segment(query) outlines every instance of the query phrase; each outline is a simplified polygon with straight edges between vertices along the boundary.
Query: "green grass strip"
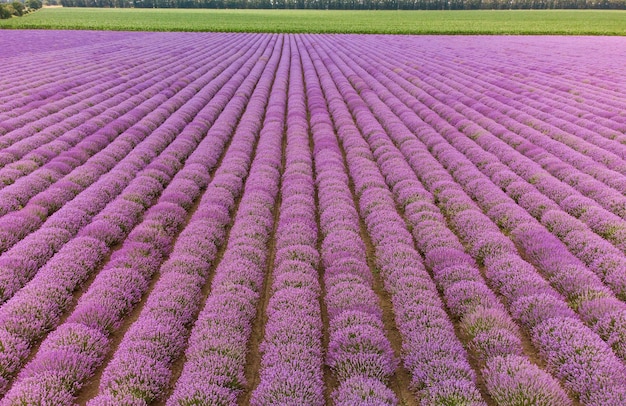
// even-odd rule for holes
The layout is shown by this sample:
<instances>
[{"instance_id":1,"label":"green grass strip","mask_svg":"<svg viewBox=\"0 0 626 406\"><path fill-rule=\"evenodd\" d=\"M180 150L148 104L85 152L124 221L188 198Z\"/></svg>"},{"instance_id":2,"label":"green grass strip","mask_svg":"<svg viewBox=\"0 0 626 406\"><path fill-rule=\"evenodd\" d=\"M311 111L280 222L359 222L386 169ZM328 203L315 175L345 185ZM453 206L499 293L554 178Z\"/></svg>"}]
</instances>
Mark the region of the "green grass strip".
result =
<instances>
[{"instance_id":1,"label":"green grass strip","mask_svg":"<svg viewBox=\"0 0 626 406\"><path fill-rule=\"evenodd\" d=\"M495 11L487 10L465 11L369 11L283 10L221 10L199 9L107 9L85 8L46 8L26 16L0 21L0 28L25 29L61 29L135 31L188 31L318 33L436 34L523 35L626 35L626 11L602 10L509 10Z\"/></svg>"}]
</instances>

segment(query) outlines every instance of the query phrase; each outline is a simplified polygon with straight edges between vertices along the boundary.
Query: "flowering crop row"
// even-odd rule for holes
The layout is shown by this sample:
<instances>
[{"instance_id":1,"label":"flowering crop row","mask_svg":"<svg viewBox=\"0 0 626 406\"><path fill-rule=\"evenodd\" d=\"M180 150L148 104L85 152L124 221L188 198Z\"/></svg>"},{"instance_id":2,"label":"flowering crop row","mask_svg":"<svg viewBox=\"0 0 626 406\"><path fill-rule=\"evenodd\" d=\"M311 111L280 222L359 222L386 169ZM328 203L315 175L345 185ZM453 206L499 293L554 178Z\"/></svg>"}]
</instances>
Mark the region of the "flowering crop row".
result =
<instances>
[{"instance_id":1,"label":"flowering crop row","mask_svg":"<svg viewBox=\"0 0 626 406\"><path fill-rule=\"evenodd\" d=\"M100 226L93 226L93 238L106 241L112 232L123 230L131 233L81 298L69 319L54 334L71 335L75 328L105 334L100 347L93 350L97 352L106 351L107 343L106 335L116 330L124 317L148 288L147 283L167 252L176 231L183 221L185 209L189 209L195 197L207 183L207 171L218 163L219 152L227 142L231 131L245 105L245 98L230 100L241 84L247 77L249 92L254 86L254 75L248 75L254 60L243 57L238 64L233 64L210 86L204 87L208 97L224 87L198 115L197 126L189 126L177 139L180 145L161 161L154 160L154 172L158 171L169 186L165 188L150 172L138 177L111 206L109 214L103 211ZM33 341L56 323L62 310L53 308L60 305L68 306L71 293L89 270L93 270L98 262L91 260L91 267L79 270L84 274L72 272L65 278L60 278L61 267L52 265L36 279L17 296L0 310L7 310L7 319L2 325L15 340L12 344L16 351L6 362L11 361L12 371L5 367L7 373L13 372ZM48 294L49 298L35 296L41 289L50 290L45 282L53 280L61 293L67 292L65 298ZM185 158L184 154L195 150L186 165L170 183L172 164ZM103 359L93 356L92 361L81 365L83 381ZM162 190L161 199L144 216L142 224L133 228L143 211ZM30 391L39 396L46 391L34 392L27 383L37 380L38 375L31 373L35 377L23 384L22 394L26 396ZM205 138L204 146L195 147L212 122L219 120ZM13 388L16 398L22 395L18 386ZM238 76L233 75L239 68L244 65L244 72ZM84 251L78 250L74 255L84 255ZM261 52L251 47L249 53ZM117 291L112 290L111 286L118 286ZM41 306L33 308L34 301ZM234 83L227 83L234 76ZM223 108L230 102L231 108ZM33 318L39 322L33 325Z\"/></svg>"},{"instance_id":2,"label":"flowering crop row","mask_svg":"<svg viewBox=\"0 0 626 406\"><path fill-rule=\"evenodd\" d=\"M422 392L422 401L426 404L459 403L481 405L481 397L474 383L475 374L444 310L436 288L422 264L421 259L413 246L411 237L397 211L391 195L365 141L352 121L352 117L366 125L364 105L353 95L347 93L347 83L337 81L339 74L338 69L327 61L324 65L318 64L325 55L312 57L316 62L323 88L331 101L329 109L337 126L337 132L346 155L346 159L359 203L359 211L365 222L375 248L376 264L384 280L385 288L391 293L395 316L404 342L404 363L412 374L412 386ZM369 134L373 129L369 127L362 130ZM428 314L426 318L414 317L419 314ZM345 93L345 102L340 98Z\"/></svg>"},{"instance_id":3,"label":"flowering crop row","mask_svg":"<svg viewBox=\"0 0 626 406\"><path fill-rule=\"evenodd\" d=\"M333 394L336 405L351 405L360 399L370 404L394 405L398 403L396 396L386 385L396 368L397 361L384 330L381 309L374 291L372 274L367 262L365 245L360 229L359 218L342 154L333 131L333 124L326 96L321 88L314 64L309 53L305 51L302 56L308 103L311 114L311 124L318 191L320 230L323 240L320 253L324 270L325 300L329 321L329 336L327 362L339 382L339 386Z\"/></svg>"},{"instance_id":4,"label":"flowering crop row","mask_svg":"<svg viewBox=\"0 0 626 406\"><path fill-rule=\"evenodd\" d=\"M118 350L103 374L100 387L100 395L89 404L117 404L121 402L149 402L161 395L167 388L171 374L170 370L172 362L181 355L187 340L191 323L197 317L202 295L202 289L207 283L211 263L216 260L219 248L223 245L230 216L241 193L254 151L254 141L258 136L258 115L253 113L263 108L271 77L267 72L275 68L259 61L240 88L240 97L232 100L209 133L216 131L226 138L234 130L232 141L222 162L195 212L184 231L179 235L173 250L167 261L161 266L159 279L155 285L139 317L126 334ZM241 117L239 127L235 129L240 115L251 93L252 97L246 111ZM262 54L266 57L271 55L273 49L270 45ZM153 346L155 341L165 343L161 348ZM246 78L245 72L239 72L239 80ZM151 369L144 368L150 358ZM252 93L255 84L259 90Z\"/></svg>"},{"instance_id":5,"label":"flowering crop row","mask_svg":"<svg viewBox=\"0 0 626 406\"><path fill-rule=\"evenodd\" d=\"M462 139L447 138L460 151L472 151L465 154L482 172L491 177L494 184L476 182L471 187L477 194L476 198L488 215L507 232L513 232L512 238L526 253L531 261L548 277L554 288L566 297L569 303L600 336L611 345L618 356L624 358L626 333L625 316L625 305L610 292L595 275L574 257L563 244L542 227L528 214L518 208L512 213L510 204L514 203L493 185L500 186L508 192L508 187L517 192L511 197L517 197L518 204L531 214L536 213L539 207L549 207L552 203L553 209L545 211L541 218L547 229L561 237L569 231L563 224L567 224L567 215L561 212L556 205L532 190L532 186L520 181L507 167L498 162L494 162L490 155L472 148L471 140L462 145ZM579 227L565 242L572 248L573 241L578 241L579 245L573 250L580 257L589 259L585 263L590 264L592 258L614 273L605 271L603 277L610 287L618 285L624 273L620 272L621 255L612 247L606 248L606 242L584 228ZM492 190L486 194L477 186L483 186ZM514 232L518 225L525 225ZM561 227L555 233L556 224ZM570 218L569 224L576 221Z\"/></svg>"},{"instance_id":6,"label":"flowering crop row","mask_svg":"<svg viewBox=\"0 0 626 406\"><path fill-rule=\"evenodd\" d=\"M85 124L88 119L98 116L101 121L92 122L91 127L95 124L103 125L116 118L117 109L107 109L111 102L119 104L121 96L122 101L151 86L153 81L163 79L151 75L152 71L167 72L175 68L174 61L165 65L159 63L159 50L146 49L139 53L127 52L119 53L117 61L112 59L105 65L94 59L84 64L85 56L68 53L64 62L58 66L49 66L45 76L51 83L69 75L72 80L51 89L39 90L30 96L36 99L21 108L14 108L8 113L0 115L0 119L5 133L2 137L0 159L1 164L15 163L2 168L2 188L6 182L11 184L14 178L47 157L41 153L53 154L58 152L60 148L71 146L72 140L85 135ZM148 62L143 69L136 69L127 61L138 56L144 57ZM85 66L81 71L68 71L67 67L73 62ZM200 60L199 55L189 55L184 61L192 65ZM30 153L29 158L35 158L34 163L14 161ZM71 143L65 145L60 142L65 140ZM194 71L185 68L186 74ZM28 98L22 98L20 102L25 102ZM34 148L40 147L39 154ZM99 79L95 84L94 77ZM27 89L24 93L30 93Z\"/></svg>"},{"instance_id":7,"label":"flowering crop row","mask_svg":"<svg viewBox=\"0 0 626 406\"><path fill-rule=\"evenodd\" d=\"M503 237L466 194L463 189L469 189L477 201L492 207L504 203L501 197L502 191L490 182L478 182L481 173L462 155L445 142L443 136L449 137L452 132L443 131L447 123L432 116L427 119L439 132L433 131L433 127L425 126L416 114L407 115L406 106L417 107L413 98L406 97L402 99L406 105L387 102L424 144L418 148L432 156L420 156L419 166L409 159L418 176L429 176L423 180L427 186L432 182L431 190L440 202L450 221L475 258L486 266L487 276L493 275L495 285L502 285L506 288L513 287L510 280L502 279L512 275L502 275L504 263L511 271L519 272L525 268L510 240ZM557 376L565 381L570 390L577 391L584 403L603 404L618 404L624 395L624 367L602 341L573 318L574 314L543 279L535 277L532 285L528 279L535 272L526 265L523 277L527 280L519 283L525 289L511 292L501 291L517 311L519 321L526 327L535 329L532 333L539 351L550 357ZM567 360L583 348L595 348L579 361L586 366L579 370L571 369ZM451 171L453 179L447 173L428 168L426 161L435 158ZM471 142L468 138L454 137L452 143ZM578 342L563 340L562 335L578 337ZM416 157L416 150L405 153L405 157ZM512 218L519 219L519 215L512 214ZM388 83L389 88L393 89L393 83ZM392 71L388 71L389 75L393 78ZM418 115L425 110L417 110ZM596 368L595 372L591 372L590 368ZM396 86L395 91L402 94Z\"/></svg>"},{"instance_id":8,"label":"flowering crop row","mask_svg":"<svg viewBox=\"0 0 626 406\"><path fill-rule=\"evenodd\" d=\"M524 144L522 140L516 139L501 126L497 127L491 122L475 110L476 102L470 108L455 107L462 115L449 108L443 115L460 130L486 151L482 153L474 152L468 157L476 164L481 163L482 171L491 175L492 181L502 188L523 207L563 241L574 254L602 278L605 283L619 296L623 296L626 283L626 278L620 270L626 263L624 253L624 232L626 232L626 221L606 210L592 199L582 197L577 190L551 176L537 164L507 146L492 134L485 132L484 128L511 139L518 145ZM560 162L554 163L562 173L577 174L577 183L588 190L599 190L604 194L592 196L599 202L607 202L604 206L622 207L626 201L621 193L605 194L611 190L604 185L598 186L599 181L591 181L581 178L578 173ZM544 156L548 154L544 149L533 148L533 154ZM580 222L563 213L561 209L579 218ZM469 104L470 97L459 97L465 104ZM437 89L423 86L432 93L436 93ZM443 85L437 83L438 87L450 93ZM620 174L614 174L613 179L620 178Z\"/></svg>"},{"instance_id":9,"label":"flowering crop row","mask_svg":"<svg viewBox=\"0 0 626 406\"><path fill-rule=\"evenodd\" d=\"M376 94L368 90L368 86L377 90L379 95L385 96L385 90L369 77L365 71L359 70L361 80L352 80L355 91L346 90L346 94L354 96L357 90L373 114L369 118L365 110L360 110L361 130L373 153L375 159L398 203L404 209L407 223L411 226L417 248L422 252L439 288L443 292L445 301L453 316L459 318L466 337L466 345L485 366L482 372L490 393L499 404L510 405L533 401L554 405L565 405L571 403L565 393L551 376L532 364L524 354L520 337L515 324L483 279L475 261L467 255L458 239L446 225L445 218L434 203L433 195L426 191L411 168L385 132L401 139L410 139L410 132ZM346 76L351 78L354 71L338 55L331 55ZM511 370L506 378L502 365ZM337 81L348 80L338 76Z\"/></svg>"},{"instance_id":10,"label":"flowering crop row","mask_svg":"<svg viewBox=\"0 0 626 406\"><path fill-rule=\"evenodd\" d=\"M173 86L185 74L185 70L178 75L152 74L155 84L144 91L151 98L132 110L128 104L132 98L121 104L129 112L96 131L73 149L53 159L39 170L23 178L16 184L0 192L0 199L6 202L5 210L9 210L23 205L23 209L9 213L0 218L0 252L4 252L22 238L36 229L52 214L94 182L121 160L151 133L152 129L163 122L159 117L159 106L168 100L167 94L158 94L168 89L170 93L175 90L180 91L185 87L183 83ZM207 68L219 67L215 74L229 66L236 56L232 56L218 63L210 64ZM145 82L134 89L138 91L147 86ZM121 98L118 102L124 99L124 95L117 95ZM90 179L83 179L86 173Z\"/></svg>"},{"instance_id":11,"label":"flowering crop row","mask_svg":"<svg viewBox=\"0 0 626 406\"><path fill-rule=\"evenodd\" d=\"M269 80L259 85L255 104L245 112L250 114L250 123L242 123L244 131L256 131L265 122L261 129L255 156L228 240L228 245L211 281L211 290L190 334L185 355L186 362L167 405L188 404L236 404L236 398L247 385L245 370L248 349L247 344L252 332L252 321L256 314L268 266L268 248L275 221L274 207L277 201L282 169L282 147L289 66L289 45L283 38L278 39L268 63L270 68L264 72Z\"/></svg>"},{"instance_id":12,"label":"flowering crop row","mask_svg":"<svg viewBox=\"0 0 626 406\"><path fill-rule=\"evenodd\" d=\"M148 167L145 167L170 144L198 112L206 101L201 97L192 98L196 92L194 86L205 88L209 93L213 90L207 86L213 77L214 71L204 72L186 87L180 88L180 92L174 95L152 113L154 117L150 124L159 127L150 133L148 137L132 149L132 153L117 163L113 159L109 159L115 166L103 176L99 178L100 172L106 172L106 166L100 165L81 167L68 175L68 181L72 182L72 186L62 183L50 189L51 195L44 193L37 201L50 202L62 206L36 231L27 236L0 257L0 302L7 300L32 277L43 264L64 244L84 227L90 224L84 232L89 234L98 228L96 219L92 222L93 216L98 213L127 186L140 170L146 168L153 184L163 183L159 174L150 174L151 170L171 172L178 158L168 159ZM153 192L140 197L127 199L148 207L154 198ZM96 181L75 197L71 191L73 185L78 187ZM135 189L145 188L145 182L135 181ZM176 113L168 117L167 111L179 109ZM141 135L128 134L132 137L141 139ZM43 205L50 211L49 205Z\"/></svg>"},{"instance_id":13,"label":"flowering crop row","mask_svg":"<svg viewBox=\"0 0 626 406\"><path fill-rule=\"evenodd\" d=\"M606 38L454 37L200 33L83 33L92 43L81 41L78 33L46 32L47 47L34 45L28 51L5 46L17 33L0 38L2 67L24 71L15 81L0 80L0 406L37 405L294 405L303 406L458 405L619 406L626 403L626 143L624 60L626 46Z\"/></svg>"},{"instance_id":14,"label":"flowering crop row","mask_svg":"<svg viewBox=\"0 0 626 406\"><path fill-rule=\"evenodd\" d=\"M274 239L275 249L272 276L266 283L271 284L271 294L266 309L267 319L263 341L260 346L262 356L259 373L259 381L250 400L250 405L295 404L319 406L324 404L322 367L323 363L322 340L322 322L319 298L321 291L318 275L319 257L317 253L318 232L312 156L309 144L306 102L302 75L290 74L288 83L284 167L281 183L281 198L280 213ZM290 37L290 59L289 72L301 72L300 56L294 39Z\"/></svg>"}]
</instances>

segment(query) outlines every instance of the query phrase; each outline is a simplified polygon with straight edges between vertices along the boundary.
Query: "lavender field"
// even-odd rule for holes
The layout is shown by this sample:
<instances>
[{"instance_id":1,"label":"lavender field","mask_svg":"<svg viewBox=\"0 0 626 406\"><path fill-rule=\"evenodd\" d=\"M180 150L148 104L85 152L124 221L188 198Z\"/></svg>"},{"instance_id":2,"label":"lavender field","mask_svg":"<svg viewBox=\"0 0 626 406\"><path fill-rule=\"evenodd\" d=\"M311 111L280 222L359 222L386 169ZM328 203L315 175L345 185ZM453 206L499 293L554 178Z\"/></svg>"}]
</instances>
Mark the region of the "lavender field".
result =
<instances>
[{"instance_id":1,"label":"lavender field","mask_svg":"<svg viewBox=\"0 0 626 406\"><path fill-rule=\"evenodd\" d=\"M0 405L198 405L367 406L400 405L618 406L626 403L626 40L618 37L428 37L351 35L4 31L0 37L0 268Z\"/></svg>"}]
</instances>

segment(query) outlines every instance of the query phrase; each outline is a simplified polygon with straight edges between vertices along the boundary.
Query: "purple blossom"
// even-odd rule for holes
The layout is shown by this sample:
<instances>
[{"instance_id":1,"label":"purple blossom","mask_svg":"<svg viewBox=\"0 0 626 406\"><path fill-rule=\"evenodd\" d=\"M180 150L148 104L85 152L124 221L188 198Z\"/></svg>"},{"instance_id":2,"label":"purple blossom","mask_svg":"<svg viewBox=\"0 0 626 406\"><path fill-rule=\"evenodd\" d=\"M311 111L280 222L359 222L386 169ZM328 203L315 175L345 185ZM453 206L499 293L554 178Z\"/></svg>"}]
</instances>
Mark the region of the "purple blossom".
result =
<instances>
[{"instance_id":1,"label":"purple blossom","mask_svg":"<svg viewBox=\"0 0 626 406\"><path fill-rule=\"evenodd\" d=\"M539 404L549 406L572 404L555 379L545 376L538 367L532 365L524 358L517 356L509 356L507 357L495 357L487 364L485 371L486 383L494 400L500 404Z\"/></svg>"},{"instance_id":2,"label":"purple blossom","mask_svg":"<svg viewBox=\"0 0 626 406\"><path fill-rule=\"evenodd\" d=\"M201 404L398 405L396 373L408 374L410 395L423 405L484 405L483 394L502 405L626 404L626 252L626 135L622 45L609 38L528 38L412 37L205 33L92 33L60 35L48 32L27 48L4 47L3 68L24 72L18 79L0 81L0 380L1 404L74 405L76 395L101 367L100 389L89 405ZM7 32L0 42L14 43L25 33ZM182 374L174 383L172 367L183 360ZM113 354L110 348L114 334L123 337ZM532 355L523 338L529 336L537 353ZM331 374L332 390L326 390L324 374ZM140 305L136 321L126 319Z\"/></svg>"},{"instance_id":3,"label":"purple blossom","mask_svg":"<svg viewBox=\"0 0 626 406\"><path fill-rule=\"evenodd\" d=\"M381 405L392 406L399 404L393 392L375 379L359 376L355 376L343 382L334 397L335 404L339 406L345 406L357 404L367 406Z\"/></svg>"}]
</instances>

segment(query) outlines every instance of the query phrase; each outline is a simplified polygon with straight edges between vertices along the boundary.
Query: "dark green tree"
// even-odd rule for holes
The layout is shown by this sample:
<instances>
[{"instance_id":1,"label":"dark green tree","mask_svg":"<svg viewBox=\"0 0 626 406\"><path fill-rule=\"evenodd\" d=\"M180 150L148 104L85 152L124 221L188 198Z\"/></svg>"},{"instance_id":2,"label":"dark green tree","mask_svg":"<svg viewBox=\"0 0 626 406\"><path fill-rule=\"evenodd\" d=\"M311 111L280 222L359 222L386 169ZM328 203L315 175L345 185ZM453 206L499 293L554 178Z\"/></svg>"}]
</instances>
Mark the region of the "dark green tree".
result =
<instances>
[{"instance_id":1,"label":"dark green tree","mask_svg":"<svg viewBox=\"0 0 626 406\"><path fill-rule=\"evenodd\" d=\"M8 19L12 17L12 13L10 9L4 4L0 4L0 19Z\"/></svg>"},{"instance_id":2,"label":"dark green tree","mask_svg":"<svg viewBox=\"0 0 626 406\"><path fill-rule=\"evenodd\" d=\"M22 16L24 13L24 8L25 10L24 4L18 1L15 1L10 4L10 5L13 9L13 15L20 16Z\"/></svg>"},{"instance_id":3,"label":"dark green tree","mask_svg":"<svg viewBox=\"0 0 626 406\"><path fill-rule=\"evenodd\" d=\"M39 0L27 0L26 2L26 6L31 9L36 10L42 8L42 2Z\"/></svg>"}]
</instances>

